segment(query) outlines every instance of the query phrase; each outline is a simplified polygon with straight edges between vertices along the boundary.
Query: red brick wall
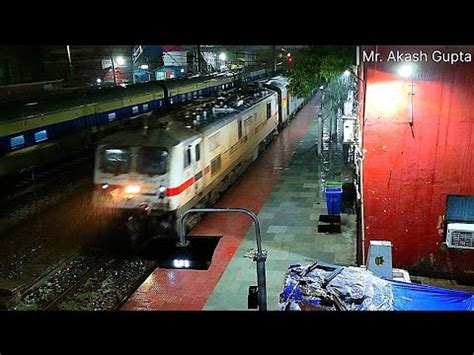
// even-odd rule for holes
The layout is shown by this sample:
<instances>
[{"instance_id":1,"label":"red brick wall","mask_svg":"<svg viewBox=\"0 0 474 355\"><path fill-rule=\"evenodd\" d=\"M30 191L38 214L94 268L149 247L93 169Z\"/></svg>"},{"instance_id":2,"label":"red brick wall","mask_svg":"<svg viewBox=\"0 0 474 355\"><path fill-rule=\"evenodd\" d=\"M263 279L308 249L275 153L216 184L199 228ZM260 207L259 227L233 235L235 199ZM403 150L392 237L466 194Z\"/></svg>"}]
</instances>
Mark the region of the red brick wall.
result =
<instances>
[{"instance_id":1,"label":"red brick wall","mask_svg":"<svg viewBox=\"0 0 474 355\"><path fill-rule=\"evenodd\" d=\"M433 62L430 57L433 50L474 52L474 48L435 48L377 47L383 59L389 50L395 50L416 52L422 50L428 54L428 62L415 63L413 107L413 127L409 126L409 83L398 76L397 69L402 63L364 63L367 76L365 119L363 131L364 163L364 190L366 249L370 240L392 240L394 265L422 274L474 279L474 251L447 250L440 245L444 241L442 220L445 212L447 194L457 194L474 195L474 63L461 63L453 64Z\"/></svg>"}]
</instances>

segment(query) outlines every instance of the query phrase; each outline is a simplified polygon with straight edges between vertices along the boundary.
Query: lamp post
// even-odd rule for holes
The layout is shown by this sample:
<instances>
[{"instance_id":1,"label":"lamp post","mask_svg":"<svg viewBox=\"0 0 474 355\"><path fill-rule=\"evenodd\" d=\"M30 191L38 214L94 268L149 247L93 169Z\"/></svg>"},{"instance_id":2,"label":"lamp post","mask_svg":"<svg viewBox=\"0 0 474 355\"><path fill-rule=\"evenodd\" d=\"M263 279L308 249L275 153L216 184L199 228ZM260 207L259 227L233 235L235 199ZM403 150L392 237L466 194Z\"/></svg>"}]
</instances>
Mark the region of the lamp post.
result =
<instances>
[{"instance_id":1,"label":"lamp post","mask_svg":"<svg viewBox=\"0 0 474 355\"><path fill-rule=\"evenodd\" d=\"M190 209L179 216L177 228L178 227L179 242L177 243L177 247L185 248L188 247L189 243L186 239L186 234L184 221L184 217L190 213L242 213L252 218L255 224L255 228L257 251L254 255L253 260L257 262L257 272L258 294L258 303L260 311L267 311L266 281L265 265L266 255L263 251L262 246L262 241L259 222L257 216L250 210L242 208L197 208L195 209Z\"/></svg>"}]
</instances>

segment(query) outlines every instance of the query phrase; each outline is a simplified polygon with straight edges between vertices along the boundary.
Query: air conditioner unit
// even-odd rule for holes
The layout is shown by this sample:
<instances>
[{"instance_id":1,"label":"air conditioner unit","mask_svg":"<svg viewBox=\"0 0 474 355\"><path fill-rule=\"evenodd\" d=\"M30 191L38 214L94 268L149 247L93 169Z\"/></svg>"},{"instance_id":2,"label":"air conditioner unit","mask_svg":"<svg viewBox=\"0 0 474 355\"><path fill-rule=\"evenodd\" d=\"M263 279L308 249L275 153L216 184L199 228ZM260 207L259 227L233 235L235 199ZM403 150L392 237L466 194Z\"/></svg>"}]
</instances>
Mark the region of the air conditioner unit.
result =
<instances>
[{"instance_id":1,"label":"air conditioner unit","mask_svg":"<svg viewBox=\"0 0 474 355\"><path fill-rule=\"evenodd\" d=\"M449 248L474 249L474 224L460 223L448 223L447 228L447 234L446 243Z\"/></svg>"}]
</instances>

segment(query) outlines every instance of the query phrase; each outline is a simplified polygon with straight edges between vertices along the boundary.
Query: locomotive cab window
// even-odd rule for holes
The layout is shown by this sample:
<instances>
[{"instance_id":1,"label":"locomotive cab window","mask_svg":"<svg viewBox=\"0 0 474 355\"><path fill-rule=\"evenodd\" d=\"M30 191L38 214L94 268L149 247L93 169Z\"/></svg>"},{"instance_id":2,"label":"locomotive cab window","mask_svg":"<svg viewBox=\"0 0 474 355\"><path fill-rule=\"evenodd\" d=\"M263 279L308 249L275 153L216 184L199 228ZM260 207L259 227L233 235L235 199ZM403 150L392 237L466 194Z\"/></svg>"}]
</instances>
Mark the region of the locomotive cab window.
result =
<instances>
[{"instance_id":1,"label":"locomotive cab window","mask_svg":"<svg viewBox=\"0 0 474 355\"><path fill-rule=\"evenodd\" d=\"M200 144L196 144L195 148L195 152L196 162L200 161Z\"/></svg>"},{"instance_id":2,"label":"locomotive cab window","mask_svg":"<svg viewBox=\"0 0 474 355\"><path fill-rule=\"evenodd\" d=\"M187 168L191 163L191 147L187 147L185 150L184 159L184 168Z\"/></svg>"},{"instance_id":3,"label":"locomotive cab window","mask_svg":"<svg viewBox=\"0 0 474 355\"><path fill-rule=\"evenodd\" d=\"M119 174L128 172L130 167L130 152L128 148L107 148L103 150L102 163L102 171L110 173Z\"/></svg>"},{"instance_id":4,"label":"locomotive cab window","mask_svg":"<svg viewBox=\"0 0 474 355\"><path fill-rule=\"evenodd\" d=\"M138 171L141 173L151 175L162 175L166 173L167 169L168 153L165 149L161 148L153 147L146 147L140 149L138 165Z\"/></svg>"},{"instance_id":5,"label":"locomotive cab window","mask_svg":"<svg viewBox=\"0 0 474 355\"><path fill-rule=\"evenodd\" d=\"M271 116L271 102L267 103L267 118L268 120Z\"/></svg>"}]
</instances>

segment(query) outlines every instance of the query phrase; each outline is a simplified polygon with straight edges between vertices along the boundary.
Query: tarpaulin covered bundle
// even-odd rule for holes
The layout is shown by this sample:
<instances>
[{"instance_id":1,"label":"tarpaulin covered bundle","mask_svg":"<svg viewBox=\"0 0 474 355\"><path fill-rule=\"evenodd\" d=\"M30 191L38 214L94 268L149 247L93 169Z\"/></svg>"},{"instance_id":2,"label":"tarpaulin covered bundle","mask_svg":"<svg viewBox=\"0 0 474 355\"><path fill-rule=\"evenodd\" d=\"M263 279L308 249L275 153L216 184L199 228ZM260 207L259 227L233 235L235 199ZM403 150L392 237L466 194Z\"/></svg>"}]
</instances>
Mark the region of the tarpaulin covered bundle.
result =
<instances>
[{"instance_id":1,"label":"tarpaulin covered bundle","mask_svg":"<svg viewBox=\"0 0 474 355\"><path fill-rule=\"evenodd\" d=\"M280 296L278 308L283 310L374 310L474 310L474 296L466 292L444 289L435 287L382 279L376 276L370 271L362 268L352 267L347 267L319 262L303 266L298 264L290 265L284 281L284 289Z\"/></svg>"}]
</instances>

